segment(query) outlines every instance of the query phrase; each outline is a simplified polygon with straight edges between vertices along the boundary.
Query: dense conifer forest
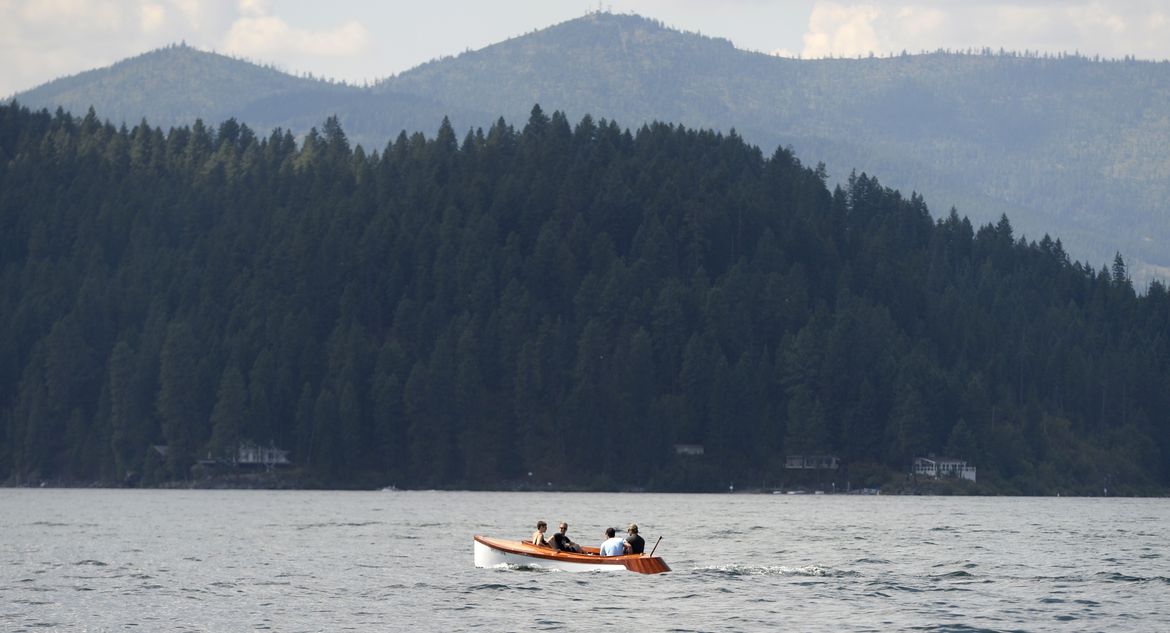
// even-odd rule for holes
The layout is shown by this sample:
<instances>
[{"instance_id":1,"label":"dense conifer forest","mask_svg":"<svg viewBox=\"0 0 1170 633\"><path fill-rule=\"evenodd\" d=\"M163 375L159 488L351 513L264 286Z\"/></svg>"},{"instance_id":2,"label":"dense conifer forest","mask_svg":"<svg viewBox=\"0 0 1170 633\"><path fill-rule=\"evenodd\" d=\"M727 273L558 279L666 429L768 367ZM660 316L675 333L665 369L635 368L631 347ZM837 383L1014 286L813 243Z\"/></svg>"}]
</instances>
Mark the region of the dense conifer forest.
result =
<instances>
[{"instance_id":1,"label":"dense conifer forest","mask_svg":"<svg viewBox=\"0 0 1170 633\"><path fill-rule=\"evenodd\" d=\"M861 173L830 191L823 168L806 167L786 148L765 154L737 137L657 122L630 132L612 121L548 115L537 106L521 129L503 121L460 137L445 119L433 138L402 134L378 152L352 146L335 118L298 141L287 131L260 137L234 120L169 129L112 127L91 111L83 119L10 105L0 114L0 481L109 484L190 482L208 474L198 460L228 458L241 440L288 448L302 485L496 488L552 486L557 488L695 490L782 483L788 454L835 454L854 488L904 480L914 456L932 453L961 457L979 468L979 491L1011 493L1160 493L1170 482L1170 294L1157 281L1136 293L1120 253L1107 267L1071 261L1056 238L1029 242L1014 235L1009 219L977 227L955 212L933 221L923 198L898 192ZM703 445L702 456L679 455L678 444Z\"/></svg>"},{"instance_id":2,"label":"dense conifer forest","mask_svg":"<svg viewBox=\"0 0 1170 633\"><path fill-rule=\"evenodd\" d=\"M499 117L522 122L535 102L575 120L587 113L635 127L657 120L728 133L733 129L749 143L766 148L789 146L807 162L825 162L831 188L855 170L878 175L886 185L923 194L942 215L953 205L978 226L1008 214L1018 237L1059 236L1072 259L1108 263L1119 250L1140 290L1153 279L1170 279L1170 124L1170 63L1003 50L936 51L852 59L791 59L738 49L727 39L680 31L641 16L595 12L485 47L427 63L369 85L356 86L285 74L278 70L181 45L153 51L104 68L56 80L15 96L27 106L83 113L92 105L103 118L133 126L144 118L165 128L233 118L265 137L277 126L301 137L331 115L338 117L351 143L380 149L401 130L433 133L443 112L457 131L491 126Z\"/></svg>"}]
</instances>

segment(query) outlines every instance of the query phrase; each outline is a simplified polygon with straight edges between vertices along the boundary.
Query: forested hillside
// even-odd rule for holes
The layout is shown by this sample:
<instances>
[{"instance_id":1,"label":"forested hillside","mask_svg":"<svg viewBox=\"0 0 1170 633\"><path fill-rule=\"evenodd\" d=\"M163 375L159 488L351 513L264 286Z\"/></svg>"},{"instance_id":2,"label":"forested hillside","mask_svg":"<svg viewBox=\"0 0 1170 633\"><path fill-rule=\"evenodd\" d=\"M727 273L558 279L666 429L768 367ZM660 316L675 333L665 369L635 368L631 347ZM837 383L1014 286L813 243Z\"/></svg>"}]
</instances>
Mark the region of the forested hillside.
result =
<instances>
[{"instance_id":1,"label":"forested hillside","mask_svg":"<svg viewBox=\"0 0 1170 633\"><path fill-rule=\"evenodd\" d=\"M728 40L679 31L640 16L594 13L480 49L427 63L366 88L285 75L275 70L182 46L163 49L103 69L49 83L16 97L30 107L85 112L90 105L117 124L135 125L143 119L164 127L235 118L265 135L277 125L299 136L335 114L353 143L379 149L402 130L433 132L436 119L446 112L460 137L468 128L489 127L498 117L521 121L535 102L577 118L587 113L633 126L656 120L737 134L762 147L790 146L807 163L825 162L831 183L844 182L853 169L879 175L887 185L924 193L944 218L951 205L980 225L1008 212L1018 233L1037 240L1046 233L1061 235L1069 253L1098 267L1122 252L1142 289L1150 279L1170 279L1170 126L1170 63L984 50L852 59L785 59L737 49Z\"/></svg>"},{"instance_id":2,"label":"forested hillside","mask_svg":"<svg viewBox=\"0 0 1170 633\"><path fill-rule=\"evenodd\" d=\"M358 88L311 78L295 77L276 69L182 45L174 45L121 61L107 68L97 69L49 82L21 94L20 98L24 103L53 110L59 107L75 113L83 113L92 107L117 124L135 125L144 118L165 128L181 125L189 126L198 118L215 121L243 115L258 104L299 103L299 107L330 107L361 94ZM277 116L254 121L262 126L282 124L286 127L286 106L274 109Z\"/></svg>"},{"instance_id":3,"label":"forested hillside","mask_svg":"<svg viewBox=\"0 0 1170 633\"><path fill-rule=\"evenodd\" d=\"M121 129L86 118L2 106L0 127L0 480L119 483L132 471L149 485L198 477L197 458L226 456L241 439L289 448L303 481L329 486L510 487L550 481L555 487L701 489L782 480L785 454L838 454L853 486L881 484L907 471L913 456L934 451L964 458L979 468L980 484L999 492L1155 492L1170 484L1170 294L1157 282L1137 296L1120 255L1108 271L1070 261L1059 240L1022 241L1006 219L978 228L954 213L935 222L921 196L898 194L862 173L830 191L822 168L809 169L783 148L765 155L738 137L658 123L627 132L611 121L548 116L537 107L519 130L502 121L459 139L445 120L434 137L401 135L376 153L352 147L335 118L298 143L286 131L260 137L232 119L215 126ZM675 455L675 444L703 444L702 457Z\"/></svg>"},{"instance_id":4,"label":"forested hillside","mask_svg":"<svg viewBox=\"0 0 1170 633\"><path fill-rule=\"evenodd\" d=\"M1163 148L1170 144L1170 64L986 50L847 59L788 59L737 49L727 39L680 32L643 17L600 13L574 20L479 50L423 65L383 82L377 89L429 96L445 104L478 107L513 117L523 116L534 101L579 116L587 112L636 125L655 119L737 133L760 147L791 146L803 160L825 162L832 179L843 181L853 169L869 171L897 187L925 192L945 212L952 206L983 223L1009 211L1019 231L1036 240L1047 232L1061 234L1070 251L1099 265L1121 250L1137 264L1138 279L1170 278L1170 160ZM457 130L480 123L453 118Z\"/></svg>"}]
</instances>

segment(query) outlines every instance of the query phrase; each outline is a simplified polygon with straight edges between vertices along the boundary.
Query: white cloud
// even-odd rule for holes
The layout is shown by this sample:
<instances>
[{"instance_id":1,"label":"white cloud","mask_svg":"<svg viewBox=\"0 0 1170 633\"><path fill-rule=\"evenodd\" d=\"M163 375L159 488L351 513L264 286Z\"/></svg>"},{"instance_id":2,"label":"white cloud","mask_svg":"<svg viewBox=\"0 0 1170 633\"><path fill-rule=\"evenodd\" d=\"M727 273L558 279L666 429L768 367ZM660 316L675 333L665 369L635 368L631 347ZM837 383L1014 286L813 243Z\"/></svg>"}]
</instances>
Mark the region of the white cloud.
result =
<instances>
[{"instance_id":1,"label":"white cloud","mask_svg":"<svg viewBox=\"0 0 1170 633\"><path fill-rule=\"evenodd\" d=\"M285 5L282 10L311 25L303 28L277 14L267 0L0 0L0 81L0 99L52 79L103 66L157 48L182 41L203 49L242 55L295 70L311 69L319 74L344 73L355 56L368 54L372 37L361 23L353 19L318 29L304 8ZM335 67L327 71L322 67L325 60L334 60Z\"/></svg>"},{"instance_id":2,"label":"white cloud","mask_svg":"<svg viewBox=\"0 0 1170 633\"><path fill-rule=\"evenodd\" d=\"M815 6L809 20L809 30L804 36L804 44L803 57L850 56L858 55L880 49L875 22L881 15L881 11L872 4L844 5L833 3L823 3Z\"/></svg>"},{"instance_id":3,"label":"white cloud","mask_svg":"<svg viewBox=\"0 0 1170 633\"><path fill-rule=\"evenodd\" d=\"M164 22L166 15L165 9L160 5L150 2L145 2L141 8L140 23L142 32L151 32L157 30Z\"/></svg>"},{"instance_id":4,"label":"white cloud","mask_svg":"<svg viewBox=\"0 0 1170 633\"><path fill-rule=\"evenodd\" d=\"M176 8L183 19L190 27L197 31L200 29L203 23L203 14L206 10L201 0L169 0L170 4Z\"/></svg>"},{"instance_id":5,"label":"white cloud","mask_svg":"<svg viewBox=\"0 0 1170 633\"><path fill-rule=\"evenodd\" d=\"M1093 3L1087 6L1079 7L1070 7L1067 12L1070 22L1082 30L1091 32L1101 28L1116 35L1122 35L1127 29L1126 21L1123 17L1111 11L1099 3Z\"/></svg>"},{"instance_id":6,"label":"white cloud","mask_svg":"<svg viewBox=\"0 0 1170 633\"><path fill-rule=\"evenodd\" d=\"M0 98L30 88L55 78L107 65L128 57L183 40L211 49L217 41L200 36L200 27L207 27L220 35L235 16L235 0L0 0L0 69Z\"/></svg>"},{"instance_id":7,"label":"white cloud","mask_svg":"<svg viewBox=\"0 0 1170 633\"><path fill-rule=\"evenodd\" d=\"M238 7L241 15L254 17L263 16L269 13L268 4L265 0L239 0Z\"/></svg>"},{"instance_id":8,"label":"white cloud","mask_svg":"<svg viewBox=\"0 0 1170 633\"><path fill-rule=\"evenodd\" d=\"M29 26L40 27L57 27L66 22L70 23L72 28L90 31L114 31L123 25L127 13L133 10L132 6L114 2L83 0L42 0L31 2L19 2L5 3L15 7L16 18Z\"/></svg>"},{"instance_id":9,"label":"white cloud","mask_svg":"<svg viewBox=\"0 0 1170 633\"><path fill-rule=\"evenodd\" d=\"M279 17L268 15L250 15L236 20L223 40L223 48L229 52L251 57L264 58L291 56L351 56L359 53L367 47L368 34L364 26L353 20L331 30L315 31L293 27Z\"/></svg>"},{"instance_id":10,"label":"white cloud","mask_svg":"<svg viewBox=\"0 0 1170 633\"><path fill-rule=\"evenodd\" d=\"M902 6L897 13L897 20L908 33L919 35L936 32L945 27L946 13L936 7L922 7Z\"/></svg>"}]
</instances>

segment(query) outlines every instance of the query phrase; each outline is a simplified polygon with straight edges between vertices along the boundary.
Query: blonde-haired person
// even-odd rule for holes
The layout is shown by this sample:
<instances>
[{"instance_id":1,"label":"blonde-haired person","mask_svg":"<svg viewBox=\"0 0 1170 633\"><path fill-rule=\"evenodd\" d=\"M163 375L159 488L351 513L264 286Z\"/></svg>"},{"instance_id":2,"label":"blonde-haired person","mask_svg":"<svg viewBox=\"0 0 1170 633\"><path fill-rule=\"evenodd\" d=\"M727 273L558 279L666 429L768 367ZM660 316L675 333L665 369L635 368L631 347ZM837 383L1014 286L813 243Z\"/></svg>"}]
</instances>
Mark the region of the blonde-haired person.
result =
<instances>
[{"instance_id":1,"label":"blonde-haired person","mask_svg":"<svg viewBox=\"0 0 1170 633\"><path fill-rule=\"evenodd\" d=\"M551 536L549 544L555 549L561 551L576 552L580 552L581 548L568 537L566 533L569 525L563 521L559 525L559 531Z\"/></svg>"}]
</instances>

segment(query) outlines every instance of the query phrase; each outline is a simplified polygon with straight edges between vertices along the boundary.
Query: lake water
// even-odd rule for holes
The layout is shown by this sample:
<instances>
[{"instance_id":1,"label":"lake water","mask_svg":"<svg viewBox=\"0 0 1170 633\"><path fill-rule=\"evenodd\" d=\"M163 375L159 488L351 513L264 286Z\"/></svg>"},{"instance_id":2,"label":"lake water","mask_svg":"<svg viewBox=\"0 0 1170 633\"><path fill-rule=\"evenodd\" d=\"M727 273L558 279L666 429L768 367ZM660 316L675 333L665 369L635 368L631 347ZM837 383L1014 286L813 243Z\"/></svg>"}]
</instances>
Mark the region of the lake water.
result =
<instances>
[{"instance_id":1,"label":"lake water","mask_svg":"<svg viewBox=\"0 0 1170 633\"><path fill-rule=\"evenodd\" d=\"M891 630L1170 631L1170 502L1162 499L1004 498L536 493L66 490L2 489L0 493L0 631L394 631L631 630L658 631L887 631ZM472 567L472 534L525 538L537 519L569 522L569 535L589 544L600 543L604 527L638 522L650 546L663 535L658 551L674 570L667 574L575 573Z\"/></svg>"}]
</instances>

